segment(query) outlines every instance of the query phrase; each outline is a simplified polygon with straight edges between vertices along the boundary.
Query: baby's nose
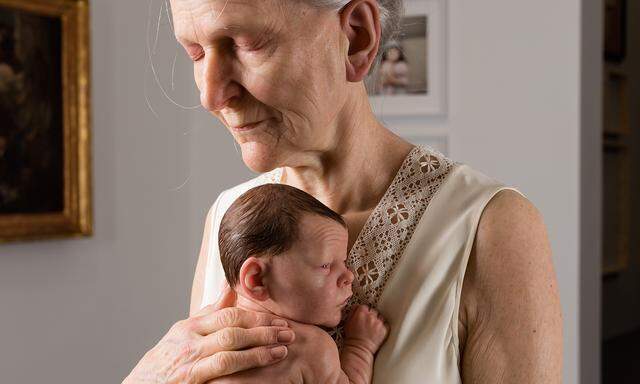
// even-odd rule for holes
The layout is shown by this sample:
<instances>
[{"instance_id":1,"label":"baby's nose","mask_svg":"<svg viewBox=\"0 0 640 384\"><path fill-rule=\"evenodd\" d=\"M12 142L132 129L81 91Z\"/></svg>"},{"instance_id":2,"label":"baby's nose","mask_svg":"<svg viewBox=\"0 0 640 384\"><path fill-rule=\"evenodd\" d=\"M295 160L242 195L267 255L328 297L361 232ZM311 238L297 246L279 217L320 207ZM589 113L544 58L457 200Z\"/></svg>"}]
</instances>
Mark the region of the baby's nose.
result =
<instances>
[{"instance_id":1,"label":"baby's nose","mask_svg":"<svg viewBox=\"0 0 640 384\"><path fill-rule=\"evenodd\" d=\"M354 275L350 269L347 269L343 277L342 285L345 286L349 286L353 283L354 277Z\"/></svg>"}]
</instances>

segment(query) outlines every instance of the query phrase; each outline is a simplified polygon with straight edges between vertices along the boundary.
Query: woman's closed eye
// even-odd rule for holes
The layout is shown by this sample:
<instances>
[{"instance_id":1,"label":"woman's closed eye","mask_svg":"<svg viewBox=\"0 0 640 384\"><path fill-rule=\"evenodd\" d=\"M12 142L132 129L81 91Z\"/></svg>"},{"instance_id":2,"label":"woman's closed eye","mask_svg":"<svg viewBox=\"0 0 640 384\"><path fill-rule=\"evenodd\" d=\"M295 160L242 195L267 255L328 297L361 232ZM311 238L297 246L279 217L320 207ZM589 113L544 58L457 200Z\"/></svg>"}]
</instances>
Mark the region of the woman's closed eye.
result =
<instances>
[{"instance_id":1,"label":"woman's closed eye","mask_svg":"<svg viewBox=\"0 0 640 384\"><path fill-rule=\"evenodd\" d=\"M255 52L260 50L261 48L258 44L250 42L235 42L233 46L234 50L240 50L248 52Z\"/></svg>"},{"instance_id":2,"label":"woman's closed eye","mask_svg":"<svg viewBox=\"0 0 640 384\"><path fill-rule=\"evenodd\" d=\"M229 39L227 47L234 52L239 51L251 53L256 53L261 50L264 44L259 42L246 39L242 39L234 40ZM201 45L197 44L190 44L185 46L186 52L190 59L195 62L199 61L204 58L205 54L205 50Z\"/></svg>"}]
</instances>

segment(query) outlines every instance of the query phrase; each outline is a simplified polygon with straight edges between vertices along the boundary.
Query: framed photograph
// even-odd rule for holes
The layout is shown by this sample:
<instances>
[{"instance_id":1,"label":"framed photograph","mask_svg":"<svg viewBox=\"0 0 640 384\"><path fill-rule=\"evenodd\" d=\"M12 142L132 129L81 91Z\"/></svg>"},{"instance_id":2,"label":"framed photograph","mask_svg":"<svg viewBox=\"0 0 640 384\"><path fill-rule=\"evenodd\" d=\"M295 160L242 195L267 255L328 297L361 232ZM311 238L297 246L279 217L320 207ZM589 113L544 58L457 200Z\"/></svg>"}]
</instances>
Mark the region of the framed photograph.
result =
<instances>
[{"instance_id":1,"label":"framed photograph","mask_svg":"<svg viewBox=\"0 0 640 384\"><path fill-rule=\"evenodd\" d=\"M446 2L442 0L405 0L405 14L402 21L402 29L397 39L389 42L380 48L383 52L381 61L366 83L372 106L376 114L381 117L399 115L445 115L447 107L447 21Z\"/></svg>"},{"instance_id":2,"label":"framed photograph","mask_svg":"<svg viewBox=\"0 0 640 384\"><path fill-rule=\"evenodd\" d=\"M626 55L626 30L627 26L626 5L626 0L605 0L605 53L604 51L605 60L618 63L623 61Z\"/></svg>"},{"instance_id":3,"label":"framed photograph","mask_svg":"<svg viewBox=\"0 0 640 384\"><path fill-rule=\"evenodd\" d=\"M84 0L0 0L0 242L86 235L92 234L92 210L90 160L90 134L88 2Z\"/></svg>"}]
</instances>

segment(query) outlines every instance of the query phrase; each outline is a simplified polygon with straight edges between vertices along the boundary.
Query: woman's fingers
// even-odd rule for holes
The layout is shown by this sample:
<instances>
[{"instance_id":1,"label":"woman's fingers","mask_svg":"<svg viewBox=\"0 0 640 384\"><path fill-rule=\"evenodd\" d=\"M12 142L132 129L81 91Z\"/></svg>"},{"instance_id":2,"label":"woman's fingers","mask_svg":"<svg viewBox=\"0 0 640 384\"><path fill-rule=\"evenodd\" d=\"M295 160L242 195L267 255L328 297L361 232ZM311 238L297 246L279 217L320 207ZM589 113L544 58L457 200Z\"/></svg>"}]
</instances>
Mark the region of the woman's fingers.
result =
<instances>
[{"instance_id":1,"label":"woman's fingers","mask_svg":"<svg viewBox=\"0 0 640 384\"><path fill-rule=\"evenodd\" d=\"M251 328L268 326L287 327L288 323L285 321L269 314L243 310L239 308L232 307L218 310L211 313L206 313L202 315L193 317L187 320L189 328L193 331L204 336L211 334L221 329L230 327Z\"/></svg>"},{"instance_id":2,"label":"woman's fingers","mask_svg":"<svg viewBox=\"0 0 640 384\"><path fill-rule=\"evenodd\" d=\"M259 327L248 329L232 327L225 328L198 340L199 348L203 356L208 356L225 351L237 351L255 347L266 346L273 346L293 343L295 339L295 334L291 329L283 327Z\"/></svg>"},{"instance_id":3,"label":"woman's fingers","mask_svg":"<svg viewBox=\"0 0 640 384\"><path fill-rule=\"evenodd\" d=\"M198 383L228 375L248 369L266 366L282 360L286 357L288 350L286 346L273 346L271 347L258 347L242 351L232 351L220 352L206 358L199 360L193 367L192 374Z\"/></svg>"}]
</instances>

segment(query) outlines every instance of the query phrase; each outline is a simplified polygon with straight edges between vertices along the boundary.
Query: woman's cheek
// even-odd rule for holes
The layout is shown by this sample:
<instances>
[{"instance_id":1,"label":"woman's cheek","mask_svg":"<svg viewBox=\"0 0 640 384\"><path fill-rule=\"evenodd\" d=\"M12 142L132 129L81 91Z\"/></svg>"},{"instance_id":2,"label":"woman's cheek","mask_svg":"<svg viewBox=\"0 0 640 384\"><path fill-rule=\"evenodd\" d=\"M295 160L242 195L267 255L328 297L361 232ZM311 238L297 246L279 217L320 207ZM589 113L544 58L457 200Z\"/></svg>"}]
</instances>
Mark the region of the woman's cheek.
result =
<instances>
[{"instance_id":1,"label":"woman's cheek","mask_svg":"<svg viewBox=\"0 0 640 384\"><path fill-rule=\"evenodd\" d=\"M277 105L281 104L284 93L285 86L285 81L282 77L282 73L273 68L248 68L244 73L242 77L245 86L257 99L266 104L273 105Z\"/></svg>"}]
</instances>

